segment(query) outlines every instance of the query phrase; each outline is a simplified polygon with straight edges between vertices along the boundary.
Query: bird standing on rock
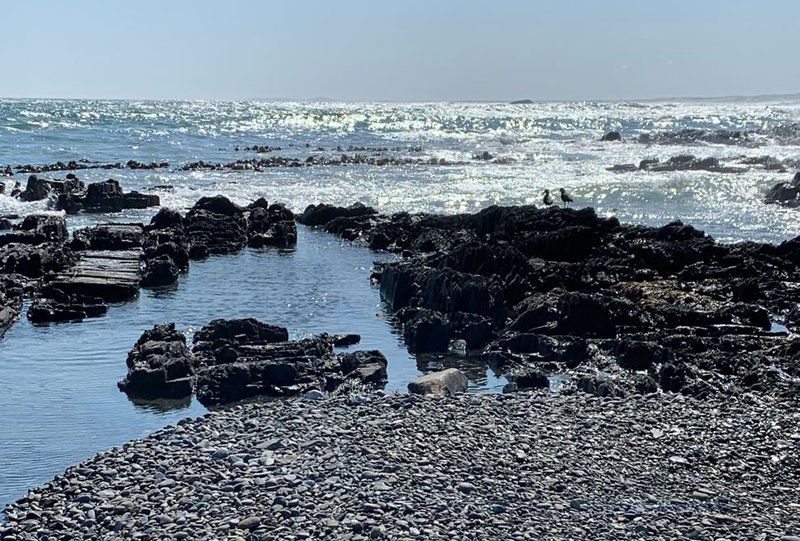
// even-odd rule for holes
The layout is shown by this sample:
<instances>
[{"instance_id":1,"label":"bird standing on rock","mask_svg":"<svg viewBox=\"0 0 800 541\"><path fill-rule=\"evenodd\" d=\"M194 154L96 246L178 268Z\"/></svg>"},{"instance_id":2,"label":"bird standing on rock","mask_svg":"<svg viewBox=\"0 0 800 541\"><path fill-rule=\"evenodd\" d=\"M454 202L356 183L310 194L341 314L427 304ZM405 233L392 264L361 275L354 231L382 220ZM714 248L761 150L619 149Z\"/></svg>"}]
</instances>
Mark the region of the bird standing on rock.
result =
<instances>
[{"instance_id":1,"label":"bird standing on rock","mask_svg":"<svg viewBox=\"0 0 800 541\"><path fill-rule=\"evenodd\" d=\"M560 188L559 187L560 195L561 199L564 204L565 207L570 203L574 202L573 198L568 194L564 187Z\"/></svg>"},{"instance_id":2,"label":"bird standing on rock","mask_svg":"<svg viewBox=\"0 0 800 541\"><path fill-rule=\"evenodd\" d=\"M548 207L553 205L554 201L550 193L550 189L546 189L543 193L544 196L542 201Z\"/></svg>"}]
</instances>

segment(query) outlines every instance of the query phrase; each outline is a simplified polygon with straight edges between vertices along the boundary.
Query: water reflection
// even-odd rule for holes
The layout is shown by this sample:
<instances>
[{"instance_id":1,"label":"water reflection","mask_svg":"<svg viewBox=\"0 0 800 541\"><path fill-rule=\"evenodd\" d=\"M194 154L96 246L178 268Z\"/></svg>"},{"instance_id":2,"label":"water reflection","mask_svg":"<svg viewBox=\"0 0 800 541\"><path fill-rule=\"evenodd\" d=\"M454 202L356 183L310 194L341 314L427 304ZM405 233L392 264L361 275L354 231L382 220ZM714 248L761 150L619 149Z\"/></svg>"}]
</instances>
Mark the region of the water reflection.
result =
<instances>
[{"instance_id":1,"label":"water reflection","mask_svg":"<svg viewBox=\"0 0 800 541\"><path fill-rule=\"evenodd\" d=\"M428 373L449 368L456 368L463 372L469 381L468 392L499 392L507 381L497 369L489 366L477 355L449 354L421 354L416 356L416 366L420 373Z\"/></svg>"},{"instance_id":2,"label":"water reflection","mask_svg":"<svg viewBox=\"0 0 800 541\"><path fill-rule=\"evenodd\" d=\"M139 410L143 412L162 413L167 413L183 409L189 408L192 402L192 398L188 397L177 399L147 399L137 398L126 395L129 401Z\"/></svg>"}]
</instances>

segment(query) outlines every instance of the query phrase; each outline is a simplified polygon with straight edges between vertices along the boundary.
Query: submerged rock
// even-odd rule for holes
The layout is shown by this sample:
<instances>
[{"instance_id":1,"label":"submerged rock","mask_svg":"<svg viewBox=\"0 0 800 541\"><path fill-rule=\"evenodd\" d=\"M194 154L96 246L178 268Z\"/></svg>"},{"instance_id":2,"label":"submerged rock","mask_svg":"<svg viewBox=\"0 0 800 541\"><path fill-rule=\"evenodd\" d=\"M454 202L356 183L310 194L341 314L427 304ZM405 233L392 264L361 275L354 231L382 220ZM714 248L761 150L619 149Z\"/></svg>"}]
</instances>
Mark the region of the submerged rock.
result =
<instances>
[{"instance_id":1,"label":"submerged rock","mask_svg":"<svg viewBox=\"0 0 800 541\"><path fill-rule=\"evenodd\" d=\"M69 295L54 289L49 295L35 298L30 307L27 315L29 320L34 323L45 323L75 321L81 321L88 318L99 317L106 314L108 307L102 299L80 295Z\"/></svg>"}]
</instances>

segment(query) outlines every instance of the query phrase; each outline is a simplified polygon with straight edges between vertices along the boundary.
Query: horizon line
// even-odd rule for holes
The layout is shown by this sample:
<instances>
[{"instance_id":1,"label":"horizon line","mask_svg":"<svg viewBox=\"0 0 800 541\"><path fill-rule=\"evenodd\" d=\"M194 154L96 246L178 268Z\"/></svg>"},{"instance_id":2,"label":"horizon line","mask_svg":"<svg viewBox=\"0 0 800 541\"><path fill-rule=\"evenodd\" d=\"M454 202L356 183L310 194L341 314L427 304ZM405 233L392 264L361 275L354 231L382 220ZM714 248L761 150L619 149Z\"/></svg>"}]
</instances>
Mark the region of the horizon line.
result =
<instances>
[{"instance_id":1,"label":"horizon line","mask_svg":"<svg viewBox=\"0 0 800 541\"><path fill-rule=\"evenodd\" d=\"M475 99L440 99L418 100L392 99L347 99L324 97L303 98L283 97L228 99L200 98L164 98L102 97L14 97L6 96L0 97L0 101L21 101L25 100L44 101L130 101L153 102L195 102L218 103L278 102L295 103L385 103L410 104L461 103L484 104L512 104L516 102L530 102L530 104L557 103L579 103L583 102L596 103L654 102L687 100L692 101L745 99L756 100L800 98L800 92L792 93L738 94L711 96L668 96L649 98L625 98L603 99L581 98L548 99L518 98L503 100Z\"/></svg>"}]
</instances>

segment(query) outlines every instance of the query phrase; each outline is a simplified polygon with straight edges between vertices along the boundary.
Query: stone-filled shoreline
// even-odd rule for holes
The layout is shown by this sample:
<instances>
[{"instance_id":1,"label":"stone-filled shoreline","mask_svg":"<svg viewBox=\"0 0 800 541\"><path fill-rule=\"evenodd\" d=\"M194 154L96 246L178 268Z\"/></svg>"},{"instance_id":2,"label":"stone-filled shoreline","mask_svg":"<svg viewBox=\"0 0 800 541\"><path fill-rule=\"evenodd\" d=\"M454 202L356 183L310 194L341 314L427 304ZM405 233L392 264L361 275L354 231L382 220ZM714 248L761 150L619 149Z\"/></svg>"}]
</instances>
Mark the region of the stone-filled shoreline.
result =
<instances>
[{"instance_id":1,"label":"stone-filled shoreline","mask_svg":"<svg viewBox=\"0 0 800 541\"><path fill-rule=\"evenodd\" d=\"M221 409L108 451L75 466L6 508L7 523L0 526L1 541L100 539L352 539L791 539L800 534L800 437L797 404L751 395L702 401L678 395L644 395L603 399L582 393L533 393L436 398L407 395L353 395L319 400L292 399Z\"/></svg>"}]
</instances>

